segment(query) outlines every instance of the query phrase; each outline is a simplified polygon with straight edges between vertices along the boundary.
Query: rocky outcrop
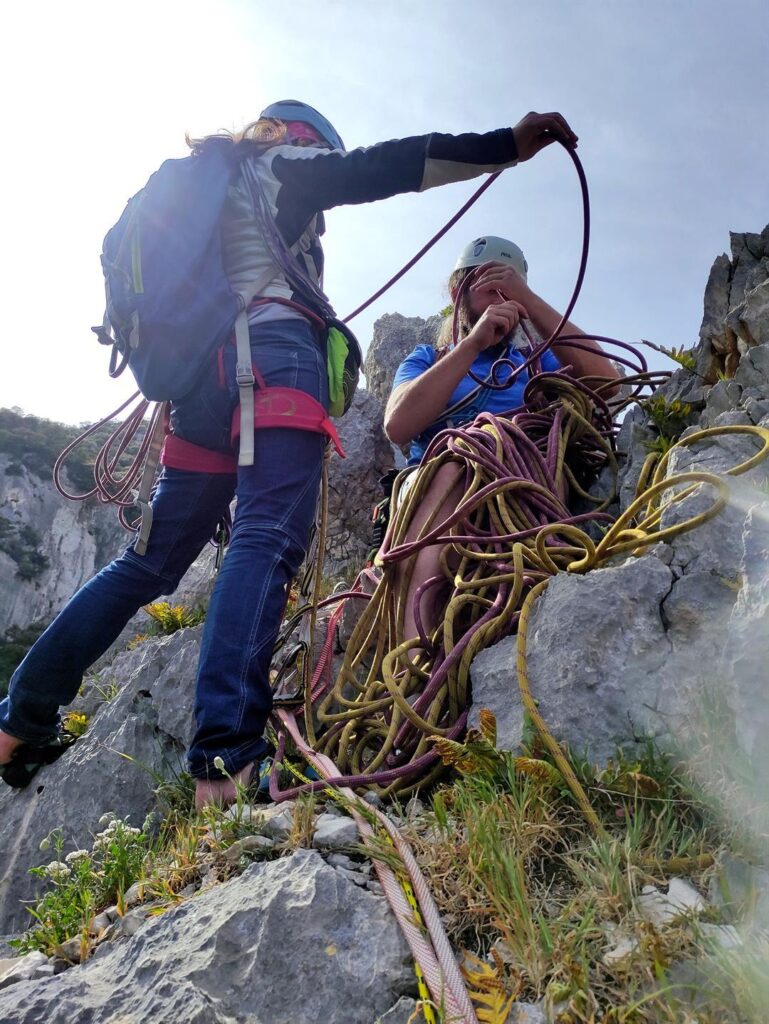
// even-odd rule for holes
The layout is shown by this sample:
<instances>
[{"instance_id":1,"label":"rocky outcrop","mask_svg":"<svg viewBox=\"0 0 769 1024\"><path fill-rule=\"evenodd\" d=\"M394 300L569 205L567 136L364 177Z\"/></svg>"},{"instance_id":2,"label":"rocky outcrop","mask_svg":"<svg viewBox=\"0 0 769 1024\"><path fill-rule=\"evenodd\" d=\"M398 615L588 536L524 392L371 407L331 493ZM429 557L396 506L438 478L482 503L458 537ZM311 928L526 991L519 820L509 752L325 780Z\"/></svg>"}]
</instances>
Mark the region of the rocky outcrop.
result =
<instances>
[{"instance_id":1,"label":"rocky outcrop","mask_svg":"<svg viewBox=\"0 0 769 1024\"><path fill-rule=\"evenodd\" d=\"M760 233L731 233L731 260L725 253L716 259L711 270L706 290L696 369L708 384L714 384L719 370L732 377L741 359L752 346L765 344L769 339L769 225Z\"/></svg>"},{"instance_id":2,"label":"rocky outcrop","mask_svg":"<svg viewBox=\"0 0 769 1024\"><path fill-rule=\"evenodd\" d=\"M724 705L738 753L769 769L765 739L769 718L769 704L762 686L769 650L769 605L769 460L738 477L728 477L730 504L713 519L655 546L650 552L576 577L561 573L553 579L532 613L527 651L530 682L541 711L556 737L598 762L607 762L620 743L626 746L652 738L663 748L679 750L689 742L701 744L713 723L706 720L715 704ZM733 359L734 377L706 387L696 373L681 369L659 393L668 400L701 390L692 410L692 425L682 436L704 427L758 424L769 429L769 309L763 302L769 282L769 228L760 235L733 236L734 260L717 259L708 288L698 361ZM515 679L515 640L511 638L477 656L472 668L474 705L470 723L476 722L479 708L488 707L498 715L500 745L517 750L525 740L525 719ZM711 437L673 453L669 473L701 470L721 475L754 455L761 445L754 435L735 433ZM619 443L622 465L619 490L622 510L629 505L653 432L641 408L627 416ZM705 511L713 502L713 489L703 487L665 512L660 526L672 526Z\"/></svg>"},{"instance_id":3,"label":"rocky outcrop","mask_svg":"<svg viewBox=\"0 0 769 1024\"><path fill-rule=\"evenodd\" d=\"M374 324L372 339L366 354L364 365L367 387L383 410L387 402L396 370L404 358L417 344L434 344L443 318L437 315L424 319L420 317L406 317L396 313L383 315Z\"/></svg>"},{"instance_id":4,"label":"rocky outcrop","mask_svg":"<svg viewBox=\"0 0 769 1024\"><path fill-rule=\"evenodd\" d=\"M0 1019L6 1024L70 1024L75 1020L87 1024L127 1021L151 1021L155 1024L231 1024L235 1021L253 1024L372 1024L415 987L410 952L384 899L360 888L312 851L299 851L290 857L264 864L252 864L240 877L212 889L145 924L133 937L119 944L104 944L88 963L48 979L18 982L0 995Z\"/></svg>"}]
</instances>

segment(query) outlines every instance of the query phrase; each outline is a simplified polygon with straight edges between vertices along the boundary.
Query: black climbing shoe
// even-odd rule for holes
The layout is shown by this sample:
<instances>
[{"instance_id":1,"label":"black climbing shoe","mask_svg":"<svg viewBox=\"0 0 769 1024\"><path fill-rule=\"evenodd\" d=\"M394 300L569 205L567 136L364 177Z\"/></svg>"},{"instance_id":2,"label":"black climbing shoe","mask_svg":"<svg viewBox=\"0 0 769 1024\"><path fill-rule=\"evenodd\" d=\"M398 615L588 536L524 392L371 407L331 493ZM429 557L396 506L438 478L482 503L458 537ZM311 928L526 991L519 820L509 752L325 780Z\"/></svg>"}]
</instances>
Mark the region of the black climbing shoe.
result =
<instances>
[{"instance_id":1,"label":"black climbing shoe","mask_svg":"<svg viewBox=\"0 0 769 1024\"><path fill-rule=\"evenodd\" d=\"M0 779L11 787L19 789L27 787L36 774L41 768L54 762L75 742L76 737L70 733L62 731L48 742L41 744L24 744L15 750L11 761L6 764L0 766Z\"/></svg>"}]
</instances>

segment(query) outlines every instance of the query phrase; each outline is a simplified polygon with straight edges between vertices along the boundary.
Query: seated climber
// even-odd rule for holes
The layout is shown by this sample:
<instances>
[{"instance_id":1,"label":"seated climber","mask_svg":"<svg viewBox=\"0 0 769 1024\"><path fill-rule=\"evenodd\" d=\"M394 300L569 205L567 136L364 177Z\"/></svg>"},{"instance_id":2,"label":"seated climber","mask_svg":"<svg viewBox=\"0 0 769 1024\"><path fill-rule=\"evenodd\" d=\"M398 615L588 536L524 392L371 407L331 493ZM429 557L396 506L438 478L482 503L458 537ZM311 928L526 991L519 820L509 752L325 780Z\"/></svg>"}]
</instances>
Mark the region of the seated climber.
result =
<instances>
[{"instance_id":1,"label":"seated climber","mask_svg":"<svg viewBox=\"0 0 769 1024\"><path fill-rule=\"evenodd\" d=\"M530 375L527 368L515 374L531 354L530 339L538 344L552 336L562 316L527 284L528 267L522 251L514 242L489 235L471 241L460 254L447 284L456 311L445 320L435 345L420 345L411 352L397 369L385 414L385 432L396 445L410 444L409 466L417 467L434 437L445 428L469 424L481 411L500 415L521 409ZM539 359L542 372L562 371L573 377L589 379L593 383L618 380L620 373L598 344L568 320L559 334L580 336L576 344L556 341ZM415 540L427 522L441 523L458 505L464 494L458 465L449 461L436 472L412 517L405 540ZM417 636L414 601L421 584L438 573L442 544L423 546L410 565L405 600L404 637ZM430 633L432 610L420 601L424 628ZM418 477L413 473L400 488L400 499ZM510 387L499 387L512 376ZM521 321L525 322L529 330L524 334ZM505 360L492 371L494 363Z\"/></svg>"}]
</instances>

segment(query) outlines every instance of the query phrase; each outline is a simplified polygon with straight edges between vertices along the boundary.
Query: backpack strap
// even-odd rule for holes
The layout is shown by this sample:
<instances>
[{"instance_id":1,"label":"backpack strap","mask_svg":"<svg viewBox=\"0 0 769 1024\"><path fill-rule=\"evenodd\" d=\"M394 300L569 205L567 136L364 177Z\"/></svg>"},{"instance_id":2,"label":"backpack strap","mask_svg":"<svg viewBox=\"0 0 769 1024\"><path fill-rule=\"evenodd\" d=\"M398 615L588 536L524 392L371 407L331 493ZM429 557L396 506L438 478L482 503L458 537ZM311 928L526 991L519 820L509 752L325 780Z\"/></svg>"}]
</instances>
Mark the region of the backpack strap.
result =
<instances>
[{"instance_id":1,"label":"backpack strap","mask_svg":"<svg viewBox=\"0 0 769 1024\"><path fill-rule=\"evenodd\" d=\"M246 426L241 436L238 460L239 467L253 465L254 457L254 435L253 431L254 409L254 388L255 380L251 359L250 339L247 308L253 295L246 291L237 293L243 304L235 322L236 354L236 378L239 394L239 403L243 421Z\"/></svg>"}]
</instances>

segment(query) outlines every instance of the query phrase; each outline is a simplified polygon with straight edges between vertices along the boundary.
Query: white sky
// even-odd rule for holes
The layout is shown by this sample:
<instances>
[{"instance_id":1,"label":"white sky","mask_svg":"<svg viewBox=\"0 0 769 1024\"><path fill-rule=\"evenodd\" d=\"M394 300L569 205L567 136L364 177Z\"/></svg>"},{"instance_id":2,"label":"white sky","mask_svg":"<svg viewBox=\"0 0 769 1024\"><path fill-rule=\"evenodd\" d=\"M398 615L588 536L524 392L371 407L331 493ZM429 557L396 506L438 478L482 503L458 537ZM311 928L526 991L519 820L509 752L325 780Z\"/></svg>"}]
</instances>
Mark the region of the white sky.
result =
<instances>
[{"instance_id":1,"label":"white sky","mask_svg":"<svg viewBox=\"0 0 769 1024\"><path fill-rule=\"evenodd\" d=\"M593 225L588 275L574 318L582 328L632 342L644 337L667 346L696 342L706 278L714 256L729 248L728 230L760 231L769 220L769 4L764 0L420 0L294 0L281 4L256 0L50 0L16 0L0 14L0 87L5 102L2 207L3 354L0 404L68 422L90 421L113 409L132 389L128 373L117 383L106 376L107 354L88 330L103 314L100 242L126 202L164 158L185 154L183 136L240 126L277 98L298 98L317 106L335 125L349 147L430 131L483 131L515 123L527 110L561 110L577 132L591 194ZM576 275L581 226L578 184L567 154L555 147L504 175L407 278L354 323L365 348L374 318L386 312L427 316L446 304L445 279L466 241L485 232L513 237L528 256L531 285L556 306L566 304ZM478 183L464 183L366 206L333 210L326 219L327 293L344 316L404 263L463 203Z\"/></svg>"}]
</instances>

